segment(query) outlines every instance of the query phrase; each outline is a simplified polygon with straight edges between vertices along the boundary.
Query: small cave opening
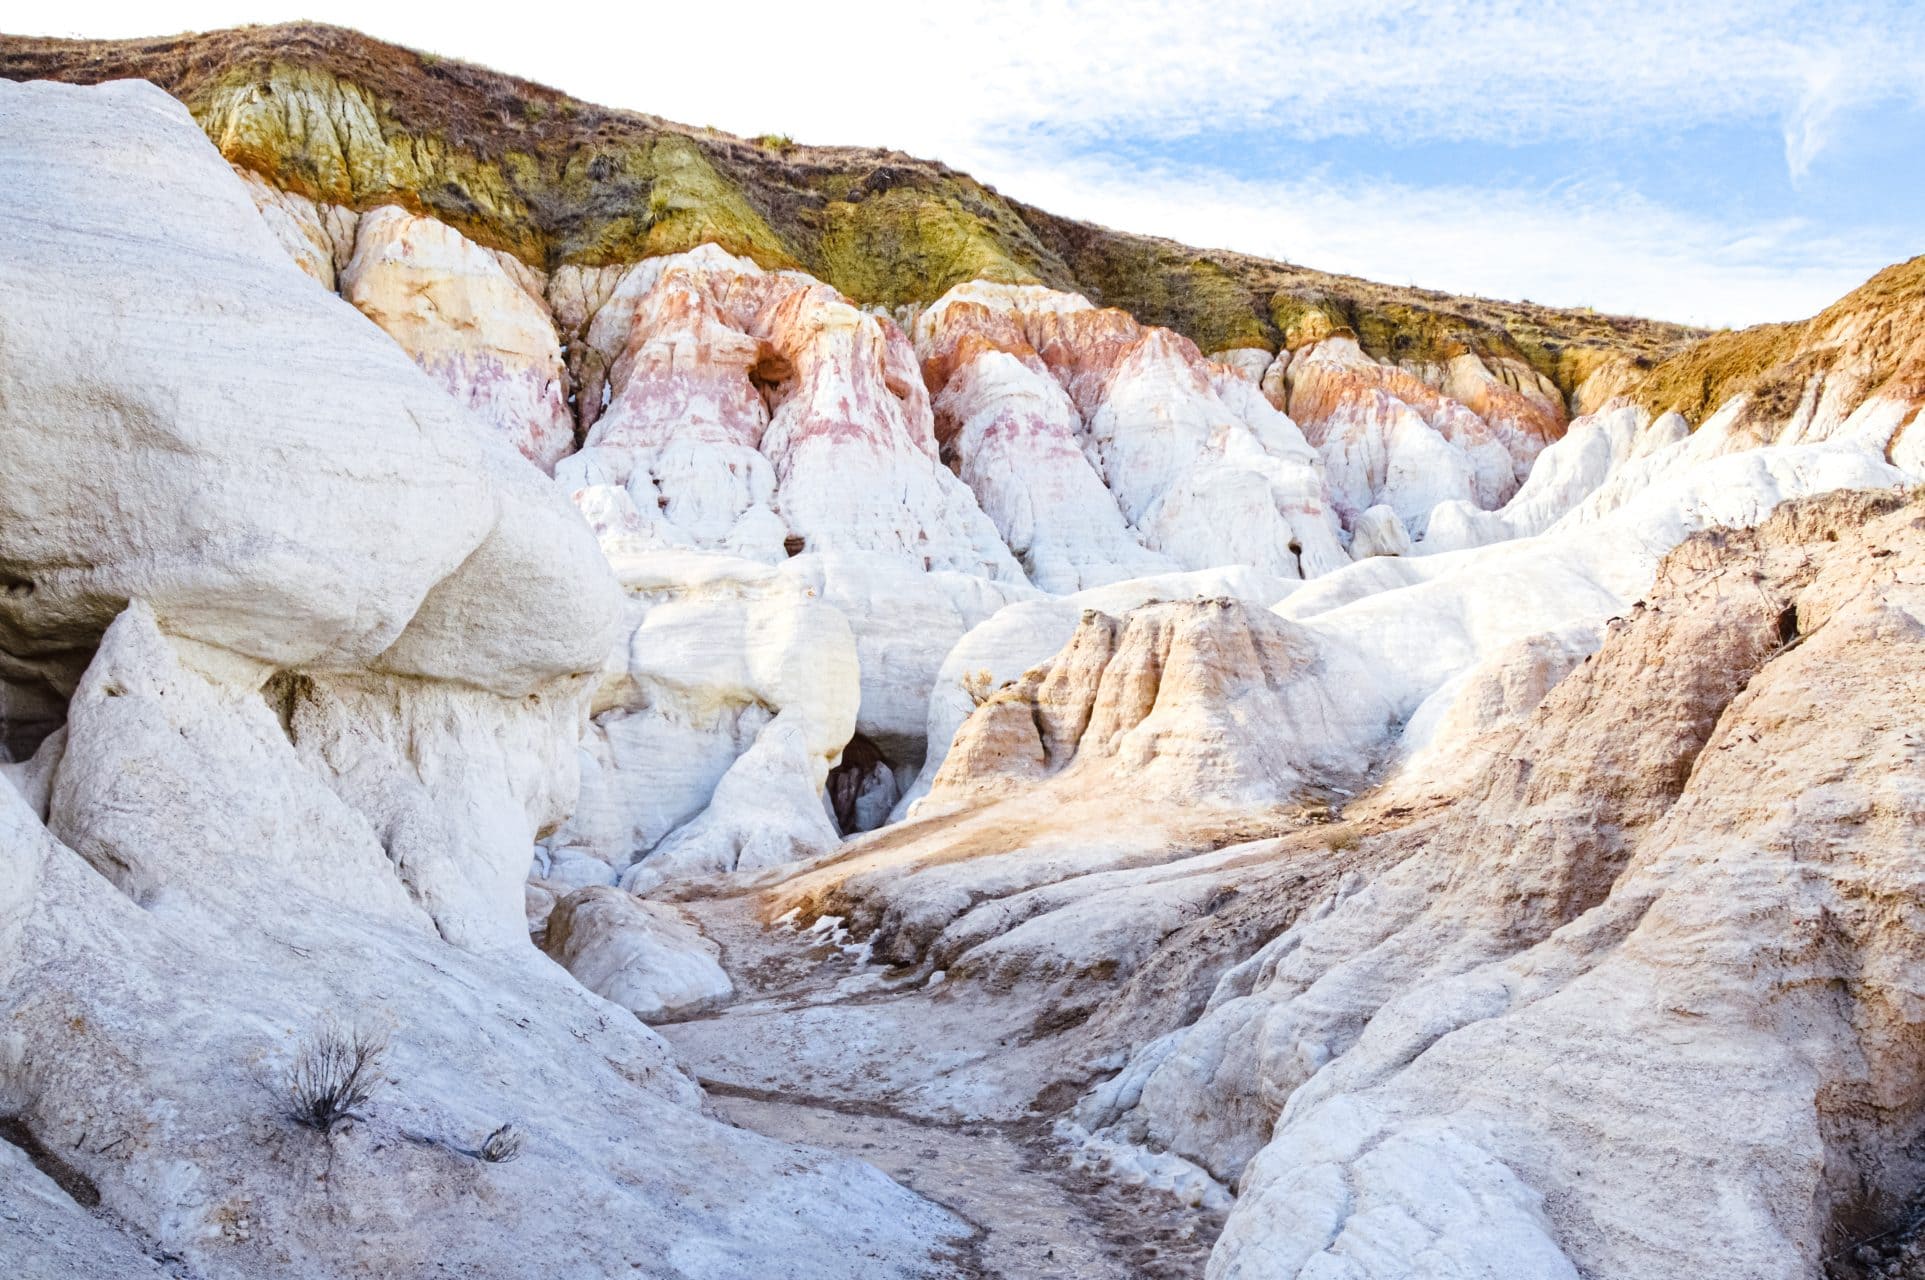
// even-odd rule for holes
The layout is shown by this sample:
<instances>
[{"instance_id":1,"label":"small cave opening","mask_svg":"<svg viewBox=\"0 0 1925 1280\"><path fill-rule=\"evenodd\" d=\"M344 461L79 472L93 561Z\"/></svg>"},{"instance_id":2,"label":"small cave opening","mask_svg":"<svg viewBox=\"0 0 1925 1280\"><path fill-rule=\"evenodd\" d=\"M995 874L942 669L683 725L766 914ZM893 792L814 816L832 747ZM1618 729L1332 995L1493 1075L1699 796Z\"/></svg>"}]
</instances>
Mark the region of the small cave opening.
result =
<instances>
[{"instance_id":1,"label":"small cave opening","mask_svg":"<svg viewBox=\"0 0 1925 1280\"><path fill-rule=\"evenodd\" d=\"M43 743L66 723L68 708L67 687L58 687L51 681L29 675L23 679L11 679L0 673L0 763L22 762L32 759ZM83 660L78 669L85 669Z\"/></svg>"},{"instance_id":2,"label":"small cave opening","mask_svg":"<svg viewBox=\"0 0 1925 1280\"><path fill-rule=\"evenodd\" d=\"M773 415L790 395L796 378L796 368L787 357L767 344L761 344L756 362L748 369L749 380L761 397L768 412Z\"/></svg>"},{"instance_id":3,"label":"small cave opening","mask_svg":"<svg viewBox=\"0 0 1925 1280\"><path fill-rule=\"evenodd\" d=\"M846 837L877 829L885 824L898 796L898 787L894 770L878 746L870 739L858 733L845 745L840 763L831 770L827 785L829 802L840 833Z\"/></svg>"}]
</instances>

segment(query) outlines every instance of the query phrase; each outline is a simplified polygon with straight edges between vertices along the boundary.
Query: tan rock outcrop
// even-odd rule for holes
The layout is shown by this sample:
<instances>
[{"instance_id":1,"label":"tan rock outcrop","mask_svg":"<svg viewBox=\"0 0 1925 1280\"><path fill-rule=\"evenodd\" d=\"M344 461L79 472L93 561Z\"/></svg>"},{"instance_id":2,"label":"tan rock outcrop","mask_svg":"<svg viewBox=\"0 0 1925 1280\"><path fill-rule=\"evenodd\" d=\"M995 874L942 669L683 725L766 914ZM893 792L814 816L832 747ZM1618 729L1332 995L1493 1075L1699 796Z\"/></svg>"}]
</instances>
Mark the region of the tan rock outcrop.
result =
<instances>
[{"instance_id":1,"label":"tan rock outcrop","mask_svg":"<svg viewBox=\"0 0 1925 1280\"><path fill-rule=\"evenodd\" d=\"M1925 642L1918 572L1925 540L1916 506L1853 495L1792 506L1751 534L1708 533L1675 551L1648 601L1499 748L1464 807L1474 830L1401 834L1409 860L1277 944L1210 1015L1220 1026L1254 1005L1267 1007L1257 1077L1273 1099L1293 1093L1272 1141L1243 1177L1243 1196L1211 1267L1212 1276L1293 1276L1315 1257L1350 1258L1364 1275L1473 1273L1417 1259L1414 1248L1553 1274L1636 1275L1679 1264L1715 1276L1804 1276L1915 1193L1920 1097L1913 1045L1920 1033L1910 972L1925 938L1891 902L1910 891L1906 833L1921 821L1909 706L1924 693L1901 655ZM1401 1243L1377 1224L1422 1211L1417 1200L1460 1195L1480 1206Z\"/></svg>"},{"instance_id":2,"label":"tan rock outcrop","mask_svg":"<svg viewBox=\"0 0 1925 1280\"><path fill-rule=\"evenodd\" d=\"M1341 744L1321 742L1308 727L1336 715L1315 683L1301 678L1322 656L1316 636L1263 610L1221 599L1206 603L1149 605L1118 619L1090 610L1057 658L990 697L958 734L930 793L933 806L1010 790L1068 770L1096 786L1121 783L1179 804L1199 799L1259 805L1290 794L1312 778L1336 780L1362 763ZM1248 731L1252 724L1272 747L1262 750Z\"/></svg>"},{"instance_id":3,"label":"tan rock outcrop","mask_svg":"<svg viewBox=\"0 0 1925 1280\"><path fill-rule=\"evenodd\" d=\"M548 471L574 448L574 419L569 409L566 370L539 276L515 259L484 250L440 222L388 205L361 216L356 232L354 254L339 272L339 292L399 343L457 402L476 414L531 461Z\"/></svg>"}]
</instances>

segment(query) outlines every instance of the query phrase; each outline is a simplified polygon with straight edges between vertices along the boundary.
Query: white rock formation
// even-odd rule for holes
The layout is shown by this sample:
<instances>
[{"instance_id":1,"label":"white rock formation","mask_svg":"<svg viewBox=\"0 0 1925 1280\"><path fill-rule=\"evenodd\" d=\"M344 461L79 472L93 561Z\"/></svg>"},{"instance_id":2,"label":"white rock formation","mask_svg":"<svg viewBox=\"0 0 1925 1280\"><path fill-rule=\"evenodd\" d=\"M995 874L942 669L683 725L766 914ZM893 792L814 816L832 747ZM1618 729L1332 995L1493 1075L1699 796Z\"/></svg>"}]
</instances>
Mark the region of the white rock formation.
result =
<instances>
[{"instance_id":1,"label":"white rock formation","mask_svg":"<svg viewBox=\"0 0 1925 1280\"><path fill-rule=\"evenodd\" d=\"M101 1217L48 1210L49 1182L4 1152L0 1247L24 1241L54 1274L144 1273L148 1255L207 1276L333 1277L359 1269L519 1277L536 1256L596 1274L864 1276L918 1269L965 1226L869 1169L784 1147L710 1119L660 1040L527 947L521 879L531 841L565 813L591 677L616 634L619 593L582 522L558 492L378 331L291 266L237 179L178 104L147 84L0 84L0 385L1 643L10 683L31 680L65 699L65 722L0 788L0 1100L23 1150L56 1152L72 1195L98 1195ZM293 1124L282 1080L304 1037L331 1016L384 1034L391 1043L373 1100L328 1137ZM481 1139L511 1119L525 1140L519 1161L488 1161ZM112 359L74 360L107 335Z\"/></svg>"},{"instance_id":2,"label":"white rock formation","mask_svg":"<svg viewBox=\"0 0 1925 1280\"><path fill-rule=\"evenodd\" d=\"M1175 569L1174 560L1142 547L1133 538L1116 503L1078 444L1082 425L1065 391L1033 357L1028 363L1007 351L986 351L950 376L935 404L939 425L947 425L948 448L961 462L961 474L1035 583L1047 591L1066 593L1119 578Z\"/></svg>"},{"instance_id":3,"label":"white rock formation","mask_svg":"<svg viewBox=\"0 0 1925 1280\"><path fill-rule=\"evenodd\" d=\"M701 1009L732 994L732 984L719 963L720 950L669 904L648 901L607 886L590 886L562 897L546 919L544 949L590 990L627 1009L646 1022Z\"/></svg>"},{"instance_id":4,"label":"white rock formation","mask_svg":"<svg viewBox=\"0 0 1925 1280\"><path fill-rule=\"evenodd\" d=\"M1325 507L1313 456L1289 418L1271 407L1245 377L1202 358L1191 343L1164 329L1145 328L1121 312L1096 310L1080 298L1035 287L977 283L959 285L918 317L918 348L948 425L945 440L1005 535L1030 555L1053 588L1094 585L1169 567L1200 569L1239 563L1281 576L1308 577L1344 563L1339 527ZM1089 478L1098 476L1126 527L1120 530ZM1067 406L1034 379L1050 372L1068 395ZM1124 533L1162 562L1128 551ZM997 393L1017 400L1004 417ZM1069 453L1072 434L1086 465Z\"/></svg>"},{"instance_id":5,"label":"white rock formation","mask_svg":"<svg viewBox=\"0 0 1925 1280\"><path fill-rule=\"evenodd\" d=\"M609 375L583 384L582 398L593 405L607 389L584 448L565 473L568 482L622 485L635 509L635 533L663 545L730 551L776 561L791 536L809 550L877 552L926 568L1022 582L1022 573L963 485L937 462L930 405L908 341L891 321L859 310L831 290L795 273L771 273L707 246L687 254L642 262L622 276L587 320L585 339Z\"/></svg>"},{"instance_id":6,"label":"white rock formation","mask_svg":"<svg viewBox=\"0 0 1925 1280\"><path fill-rule=\"evenodd\" d=\"M1544 449L1524 483L1505 505L1492 511L1460 499L1447 501L1431 510L1420 551L1426 554L1530 536L1543 532L1605 483L1622 464L1662 452L1692 436L1687 423L1675 412L1653 419L1635 405L1619 401L1572 421L1566 434Z\"/></svg>"},{"instance_id":7,"label":"white rock formation","mask_svg":"<svg viewBox=\"0 0 1925 1280\"><path fill-rule=\"evenodd\" d=\"M1353 520L1351 554L1358 560L1380 555L1391 556L1409 555L1413 549L1412 541L1398 513L1388 506L1376 505L1365 509Z\"/></svg>"},{"instance_id":8,"label":"white rock formation","mask_svg":"<svg viewBox=\"0 0 1925 1280\"><path fill-rule=\"evenodd\" d=\"M1346 521L1375 504L1388 506L1398 514L1413 537L1423 537L1432 508L1443 502L1461 502L1485 511L1510 499L1540 450L1563 429L1562 407L1525 396L1491 377L1474 355L1453 361L1442 380L1445 386L1473 397L1482 414L1407 371L1375 362L1348 336L1332 336L1281 357L1264 382L1273 399L1283 400L1323 458L1332 498Z\"/></svg>"},{"instance_id":9,"label":"white rock formation","mask_svg":"<svg viewBox=\"0 0 1925 1280\"><path fill-rule=\"evenodd\" d=\"M757 867L827 851L840 837L820 798L829 769L854 731L859 693L855 640L841 614L774 567L718 555L660 551L617 554L614 562L627 594L625 640L612 652L593 701L594 720L583 742L582 795L573 815L547 842L552 858L585 852L607 867L606 884L627 869L630 888L649 886L672 874Z\"/></svg>"}]
</instances>

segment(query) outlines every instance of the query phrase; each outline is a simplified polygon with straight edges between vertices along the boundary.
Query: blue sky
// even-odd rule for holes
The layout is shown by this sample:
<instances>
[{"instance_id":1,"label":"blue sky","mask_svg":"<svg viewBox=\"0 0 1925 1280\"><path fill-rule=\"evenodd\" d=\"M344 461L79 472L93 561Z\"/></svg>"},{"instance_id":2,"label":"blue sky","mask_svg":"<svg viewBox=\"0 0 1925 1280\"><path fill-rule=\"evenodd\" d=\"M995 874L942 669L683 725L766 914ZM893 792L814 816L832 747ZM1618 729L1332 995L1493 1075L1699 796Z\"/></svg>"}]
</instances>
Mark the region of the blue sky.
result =
<instances>
[{"instance_id":1,"label":"blue sky","mask_svg":"<svg viewBox=\"0 0 1925 1280\"><path fill-rule=\"evenodd\" d=\"M290 6L212 0L40 7L17 32L141 35L308 15L553 84L586 98L743 133L784 132L806 142L886 145L948 161L1022 200L1110 225L1406 284L1722 325L1810 315L1881 266L1925 249L1925 4L1880 0L1825 5L1778 0L1726 5L1627 0L1605 4L1372 0L1183 5L1137 0L1104 3L836 4L628 5L544 27L522 11L495 15L475 5L313 0Z\"/></svg>"}]
</instances>

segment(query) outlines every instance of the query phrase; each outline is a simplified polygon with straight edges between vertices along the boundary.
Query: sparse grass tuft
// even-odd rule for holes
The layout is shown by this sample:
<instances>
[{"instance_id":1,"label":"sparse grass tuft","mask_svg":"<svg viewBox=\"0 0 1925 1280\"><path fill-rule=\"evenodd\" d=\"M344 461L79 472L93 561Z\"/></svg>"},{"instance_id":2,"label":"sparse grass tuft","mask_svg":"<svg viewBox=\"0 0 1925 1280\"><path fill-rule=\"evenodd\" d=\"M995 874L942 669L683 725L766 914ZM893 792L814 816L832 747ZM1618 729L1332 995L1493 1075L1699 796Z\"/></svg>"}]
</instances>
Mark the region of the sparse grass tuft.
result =
<instances>
[{"instance_id":1,"label":"sparse grass tuft","mask_svg":"<svg viewBox=\"0 0 1925 1280\"><path fill-rule=\"evenodd\" d=\"M979 669L965 674L960 685L976 707L983 706L997 690L993 675L988 669Z\"/></svg>"},{"instance_id":2,"label":"sparse grass tuft","mask_svg":"<svg viewBox=\"0 0 1925 1280\"><path fill-rule=\"evenodd\" d=\"M480 1159L490 1163L505 1163L513 1161L520 1155L523 1143L522 1135L512 1123L505 1123L487 1136L479 1150Z\"/></svg>"}]
</instances>

